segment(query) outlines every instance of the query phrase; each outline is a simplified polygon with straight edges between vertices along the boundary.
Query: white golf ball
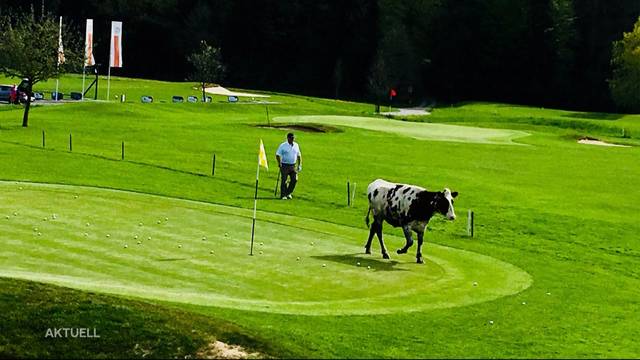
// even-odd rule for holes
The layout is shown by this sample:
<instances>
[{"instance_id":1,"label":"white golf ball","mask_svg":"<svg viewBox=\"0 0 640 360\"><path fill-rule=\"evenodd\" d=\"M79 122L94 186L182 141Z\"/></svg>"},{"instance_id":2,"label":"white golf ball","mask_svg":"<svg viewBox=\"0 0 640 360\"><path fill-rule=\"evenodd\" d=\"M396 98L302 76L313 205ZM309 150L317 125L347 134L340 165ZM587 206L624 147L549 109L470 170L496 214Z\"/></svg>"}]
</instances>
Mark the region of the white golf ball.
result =
<instances>
[{"instance_id":1,"label":"white golf ball","mask_svg":"<svg viewBox=\"0 0 640 360\"><path fill-rule=\"evenodd\" d=\"M38 232L37 235L40 236L42 235L41 232Z\"/></svg>"},{"instance_id":2,"label":"white golf ball","mask_svg":"<svg viewBox=\"0 0 640 360\"><path fill-rule=\"evenodd\" d=\"M522 305L526 305L526 302L522 302Z\"/></svg>"},{"instance_id":3,"label":"white golf ball","mask_svg":"<svg viewBox=\"0 0 640 360\"><path fill-rule=\"evenodd\" d=\"M14 212L13 215L16 216L19 214L16 212Z\"/></svg>"},{"instance_id":4,"label":"white golf ball","mask_svg":"<svg viewBox=\"0 0 640 360\"><path fill-rule=\"evenodd\" d=\"M38 228L36 227L35 226L34 231L38 231Z\"/></svg>"},{"instance_id":5,"label":"white golf ball","mask_svg":"<svg viewBox=\"0 0 640 360\"><path fill-rule=\"evenodd\" d=\"M157 224L161 224L161 220L159 220L158 219Z\"/></svg>"},{"instance_id":6,"label":"white golf ball","mask_svg":"<svg viewBox=\"0 0 640 360\"><path fill-rule=\"evenodd\" d=\"M147 240L151 240L151 237L148 237Z\"/></svg>"},{"instance_id":7,"label":"white golf ball","mask_svg":"<svg viewBox=\"0 0 640 360\"><path fill-rule=\"evenodd\" d=\"M297 257L296 260L299 261L300 259L300 257Z\"/></svg>"},{"instance_id":8,"label":"white golf ball","mask_svg":"<svg viewBox=\"0 0 640 360\"><path fill-rule=\"evenodd\" d=\"M110 236L110 234L106 234L106 237L109 238Z\"/></svg>"},{"instance_id":9,"label":"white golf ball","mask_svg":"<svg viewBox=\"0 0 640 360\"><path fill-rule=\"evenodd\" d=\"M367 266L367 269L371 269L371 267L369 266Z\"/></svg>"},{"instance_id":10,"label":"white golf ball","mask_svg":"<svg viewBox=\"0 0 640 360\"><path fill-rule=\"evenodd\" d=\"M137 244L140 245L141 243L141 241L137 241Z\"/></svg>"},{"instance_id":11,"label":"white golf ball","mask_svg":"<svg viewBox=\"0 0 640 360\"><path fill-rule=\"evenodd\" d=\"M226 237L228 237L229 235L226 231L224 235Z\"/></svg>"},{"instance_id":12,"label":"white golf ball","mask_svg":"<svg viewBox=\"0 0 640 360\"><path fill-rule=\"evenodd\" d=\"M309 244L313 246L314 244L314 242L312 242Z\"/></svg>"},{"instance_id":13,"label":"white golf ball","mask_svg":"<svg viewBox=\"0 0 640 360\"><path fill-rule=\"evenodd\" d=\"M134 239L138 239L138 236L136 235L135 234Z\"/></svg>"},{"instance_id":14,"label":"white golf ball","mask_svg":"<svg viewBox=\"0 0 640 360\"><path fill-rule=\"evenodd\" d=\"M326 264L322 264L322 267L326 267L327 265Z\"/></svg>"},{"instance_id":15,"label":"white golf ball","mask_svg":"<svg viewBox=\"0 0 640 360\"><path fill-rule=\"evenodd\" d=\"M43 218L43 221L47 221L49 219L47 218Z\"/></svg>"},{"instance_id":16,"label":"white golf ball","mask_svg":"<svg viewBox=\"0 0 640 360\"><path fill-rule=\"evenodd\" d=\"M179 243L178 248L182 248L182 245L180 244Z\"/></svg>"},{"instance_id":17,"label":"white golf ball","mask_svg":"<svg viewBox=\"0 0 640 360\"><path fill-rule=\"evenodd\" d=\"M84 235L86 238L88 235L88 233L85 232Z\"/></svg>"},{"instance_id":18,"label":"white golf ball","mask_svg":"<svg viewBox=\"0 0 640 360\"><path fill-rule=\"evenodd\" d=\"M19 190L22 190L24 188L20 187L19 186Z\"/></svg>"},{"instance_id":19,"label":"white golf ball","mask_svg":"<svg viewBox=\"0 0 640 360\"><path fill-rule=\"evenodd\" d=\"M140 221L139 226L143 226L143 223L141 222Z\"/></svg>"},{"instance_id":20,"label":"white golf ball","mask_svg":"<svg viewBox=\"0 0 640 360\"><path fill-rule=\"evenodd\" d=\"M491 319L489 322L490 325L493 325L494 323L493 319L492 321Z\"/></svg>"},{"instance_id":21,"label":"white golf ball","mask_svg":"<svg viewBox=\"0 0 640 360\"><path fill-rule=\"evenodd\" d=\"M168 221L168 219L169 218L165 217L165 221Z\"/></svg>"},{"instance_id":22,"label":"white golf ball","mask_svg":"<svg viewBox=\"0 0 640 360\"><path fill-rule=\"evenodd\" d=\"M8 215L7 214L6 219L10 219L10 216Z\"/></svg>"},{"instance_id":23,"label":"white golf ball","mask_svg":"<svg viewBox=\"0 0 640 360\"><path fill-rule=\"evenodd\" d=\"M360 262L356 262L358 263L355 265L360 266L361 265Z\"/></svg>"},{"instance_id":24,"label":"white golf ball","mask_svg":"<svg viewBox=\"0 0 640 360\"><path fill-rule=\"evenodd\" d=\"M78 197L78 195L75 195L74 198L77 199Z\"/></svg>"},{"instance_id":25,"label":"white golf ball","mask_svg":"<svg viewBox=\"0 0 640 360\"><path fill-rule=\"evenodd\" d=\"M214 251L212 250L211 249L210 254L214 254Z\"/></svg>"},{"instance_id":26,"label":"white golf ball","mask_svg":"<svg viewBox=\"0 0 640 360\"><path fill-rule=\"evenodd\" d=\"M260 245L263 246L264 244L265 243L261 242Z\"/></svg>"},{"instance_id":27,"label":"white golf ball","mask_svg":"<svg viewBox=\"0 0 640 360\"><path fill-rule=\"evenodd\" d=\"M547 292L546 295L551 295L551 293L549 292Z\"/></svg>"},{"instance_id":28,"label":"white golf ball","mask_svg":"<svg viewBox=\"0 0 640 360\"><path fill-rule=\"evenodd\" d=\"M124 248L128 248L128 245L126 244L125 243Z\"/></svg>"},{"instance_id":29,"label":"white golf ball","mask_svg":"<svg viewBox=\"0 0 640 360\"><path fill-rule=\"evenodd\" d=\"M206 241L207 238L205 237L207 236L203 236L202 239L202 241Z\"/></svg>"},{"instance_id":30,"label":"white golf ball","mask_svg":"<svg viewBox=\"0 0 640 360\"><path fill-rule=\"evenodd\" d=\"M473 282L473 286L477 286L479 284L477 282Z\"/></svg>"},{"instance_id":31,"label":"white golf ball","mask_svg":"<svg viewBox=\"0 0 640 360\"><path fill-rule=\"evenodd\" d=\"M263 253L263 251L261 251L258 253L262 255Z\"/></svg>"}]
</instances>

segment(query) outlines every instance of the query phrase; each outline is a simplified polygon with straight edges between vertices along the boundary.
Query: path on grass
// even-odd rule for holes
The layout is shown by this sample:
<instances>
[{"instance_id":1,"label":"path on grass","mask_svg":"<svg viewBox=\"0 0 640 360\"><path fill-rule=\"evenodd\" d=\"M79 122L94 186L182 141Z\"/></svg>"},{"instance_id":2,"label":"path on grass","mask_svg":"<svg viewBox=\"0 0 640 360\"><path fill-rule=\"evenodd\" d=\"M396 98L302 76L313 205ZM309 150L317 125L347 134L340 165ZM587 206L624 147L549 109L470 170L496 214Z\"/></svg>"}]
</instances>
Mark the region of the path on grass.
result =
<instances>
[{"instance_id":1,"label":"path on grass","mask_svg":"<svg viewBox=\"0 0 640 360\"><path fill-rule=\"evenodd\" d=\"M485 255L427 243L424 248L426 264L417 265L413 254L401 255L391 254L392 260L383 260L375 247L373 256L363 254L363 245L368 233L366 228L355 228L309 219L259 211L253 255L249 257L252 210L115 190L86 187L12 182L0 182L0 276L35 280L79 289L189 304L235 308L244 310L313 315L362 314L379 314L447 308L482 302L517 293L529 287L532 281L529 275L515 266ZM387 244L394 247L404 243L402 239L389 235Z\"/></svg>"},{"instance_id":2,"label":"path on grass","mask_svg":"<svg viewBox=\"0 0 640 360\"><path fill-rule=\"evenodd\" d=\"M433 123L409 122L382 118L328 115L313 115L311 116L289 116L277 117L273 118L274 123L311 123L359 128L396 134L422 140L463 142L472 143L522 145L511 140L530 135L522 131L507 129L496 129Z\"/></svg>"},{"instance_id":3,"label":"path on grass","mask_svg":"<svg viewBox=\"0 0 640 360\"><path fill-rule=\"evenodd\" d=\"M399 108L395 111L383 112L380 114L385 115L406 116L415 116L430 115L430 112L421 107L415 107L413 108Z\"/></svg>"}]
</instances>

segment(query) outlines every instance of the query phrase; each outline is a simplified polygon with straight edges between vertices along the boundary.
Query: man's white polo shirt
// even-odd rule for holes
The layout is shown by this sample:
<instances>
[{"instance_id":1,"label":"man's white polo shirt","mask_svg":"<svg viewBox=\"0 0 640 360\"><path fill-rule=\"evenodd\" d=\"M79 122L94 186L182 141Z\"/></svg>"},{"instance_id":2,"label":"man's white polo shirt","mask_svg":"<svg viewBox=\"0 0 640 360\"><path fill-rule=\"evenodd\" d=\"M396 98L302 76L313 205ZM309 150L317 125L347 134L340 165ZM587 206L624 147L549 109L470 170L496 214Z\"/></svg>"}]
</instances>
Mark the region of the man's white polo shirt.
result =
<instances>
[{"instance_id":1,"label":"man's white polo shirt","mask_svg":"<svg viewBox=\"0 0 640 360\"><path fill-rule=\"evenodd\" d=\"M275 155L279 155L283 164L287 164L292 165L296 163L297 158L301 153L297 142L294 141L292 146L285 140L278 148Z\"/></svg>"}]
</instances>

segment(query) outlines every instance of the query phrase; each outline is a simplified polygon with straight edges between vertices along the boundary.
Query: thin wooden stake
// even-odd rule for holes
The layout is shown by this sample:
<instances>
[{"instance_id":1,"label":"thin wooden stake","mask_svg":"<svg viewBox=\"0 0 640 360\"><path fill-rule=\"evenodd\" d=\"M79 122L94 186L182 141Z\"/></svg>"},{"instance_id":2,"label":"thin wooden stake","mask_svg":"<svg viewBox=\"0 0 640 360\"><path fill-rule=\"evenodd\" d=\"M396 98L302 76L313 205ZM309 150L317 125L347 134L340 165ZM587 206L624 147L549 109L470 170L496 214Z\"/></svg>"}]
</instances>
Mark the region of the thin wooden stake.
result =
<instances>
[{"instance_id":1,"label":"thin wooden stake","mask_svg":"<svg viewBox=\"0 0 640 360\"><path fill-rule=\"evenodd\" d=\"M353 204L354 203L356 191L357 183L354 182L353 190L352 193L351 204Z\"/></svg>"},{"instance_id":2,"label":"thin wooden stake","mask_svg":"<svg viewBox=\"0 0 640 360\"><path fill-rule=\"evenodd\" d=\"M269 128L270 126L270 122L269 113L268 106L266 106L266 114L268 125Z\"/></svg>"}]
</instances>

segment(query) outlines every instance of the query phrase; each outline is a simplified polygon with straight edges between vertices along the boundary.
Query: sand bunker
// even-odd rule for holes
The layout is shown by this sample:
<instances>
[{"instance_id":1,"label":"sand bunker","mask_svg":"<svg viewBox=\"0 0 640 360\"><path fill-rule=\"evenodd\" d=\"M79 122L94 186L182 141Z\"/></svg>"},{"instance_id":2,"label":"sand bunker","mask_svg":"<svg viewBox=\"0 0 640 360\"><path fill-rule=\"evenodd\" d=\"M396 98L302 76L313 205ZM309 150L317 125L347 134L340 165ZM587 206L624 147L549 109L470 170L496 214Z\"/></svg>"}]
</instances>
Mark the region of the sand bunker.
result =
<instances>
[{"instance_id":1,"label":"sand bunker","mask_svg":"<svg viewBox=\"0 0 640 360\"><path fill-rule=\"evenodd\" d=\"M578 143L582 144L595 145L603 146L622 147L629 147L631 146L617 144L609 143L592 138L582 138L578 140Z\"/></svg>"},{"instance_id":2,"label":"sand bunker","mask_svg":"<svg viewBox=\"0 0 640 360\"><path fill-rule=\"evenodd\" d=\"M211 94L227 96L245 97L260 98L267 98L271 96L265 95L248 93L238 92L231 91L225 88L220 86L215 87L204 88L206 92Z\"/></svg>"},{"instance_id":3,"label":"sand bunker","mask_svg":"<svg viewBox=\"0 0 640 360\"><path fill-rule=\"evenodd\" d=\"M218 341L214 341L209 344L206 348L201 350L196 354L198 358L207 359L236 359L259 358L261 357L259 353L248 353L245 349L240 346L236 345L229 345L225 343Z\"/></svg>"}]
</instances>

